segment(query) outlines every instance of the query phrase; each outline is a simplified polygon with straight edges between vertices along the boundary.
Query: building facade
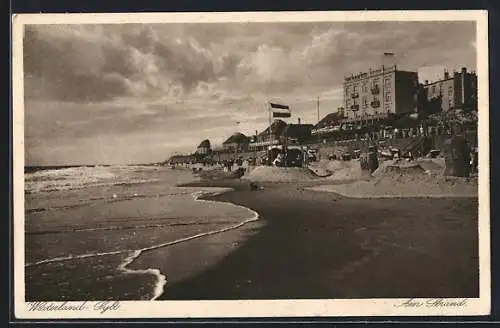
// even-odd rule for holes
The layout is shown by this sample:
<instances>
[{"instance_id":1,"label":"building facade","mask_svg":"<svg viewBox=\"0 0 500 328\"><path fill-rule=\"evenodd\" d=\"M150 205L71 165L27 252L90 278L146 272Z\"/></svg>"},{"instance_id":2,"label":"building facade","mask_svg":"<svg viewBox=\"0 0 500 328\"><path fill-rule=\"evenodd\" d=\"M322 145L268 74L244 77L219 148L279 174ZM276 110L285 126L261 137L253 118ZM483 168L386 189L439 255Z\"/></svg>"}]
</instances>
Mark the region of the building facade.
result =
<instances>
[{"instance_id":1,"label":"building facade","mask_svg":"<svg viewBox=\"0 0 500 328\"><path fill-rule=\"evenodd\" d=\"M456 109L477 110L477 75L473 72L468 72L465 67L459 72L454 72L451 76L446 70L444 73L443 79L438 81L432 82L426 81L423 86L428 104L435 103L437 102L440 110L445 111Z\"/></svg>"},{"instance_id":2,"label":"building facade","mask_svg":"<svg viewBox=\"0 0 500 328\"><path fill-rule=\"evenodd\" d=\"M255 135L252 142L249 145L250 150L265 150L268 146L273 145L278 145L280 141L280 137L287 125L284 121L277 119L272 122L270 126L263 131Z\"/></svg>"},{"instance_id":3,"label":"building facade","mask_svg":"<svg viewBox=\"0 0 500 328\"><path fill-rule=\"evenodd\" d=\"M288 145L299 144L303 143L310 140L312 134L313 124L288 124L284 129L279 137L280 143Z\"/></svg>"},{"instance_id":4,"label":"building facade","mask_svg":"<svg viewBox=\"0 0 500 328\"><path fill-rule=\"evenodd\" d=\"M354 119L372 116L378 116L386 114L399 114L413 112L417 111L417 100L415 91L418 85L418 76L417 72L402 71L397 70L396 64L389 67L383 67L376 69L371 69L367 72L356 74L352 74L344 78L344 100L345 114L348 119Z\"/></svg>"},{"instance_id":5,"label":"building facade","mask_svg":"<svg viewBox=\"0 0 500 328\"><path fill-rule=\"evenodd\" d=\"M223 147L224 151L229 152L235 152L233 151L243 152L247 151L249 146L250 140L251 139L241 133L236 132L226 140L226 141L223 142Z\"/></svg>"},{"instance_id":6,"label":"building facade","mask_svg":"<svg viewBox=\"0 0 500 328\"><path fill-rule=\"evenodd\" d=\"M211 144L209 140L207 139L205 139L199 144L196 150L196 154L199 155L209 155L211 152Z\"/></svg>"}]
</instances>

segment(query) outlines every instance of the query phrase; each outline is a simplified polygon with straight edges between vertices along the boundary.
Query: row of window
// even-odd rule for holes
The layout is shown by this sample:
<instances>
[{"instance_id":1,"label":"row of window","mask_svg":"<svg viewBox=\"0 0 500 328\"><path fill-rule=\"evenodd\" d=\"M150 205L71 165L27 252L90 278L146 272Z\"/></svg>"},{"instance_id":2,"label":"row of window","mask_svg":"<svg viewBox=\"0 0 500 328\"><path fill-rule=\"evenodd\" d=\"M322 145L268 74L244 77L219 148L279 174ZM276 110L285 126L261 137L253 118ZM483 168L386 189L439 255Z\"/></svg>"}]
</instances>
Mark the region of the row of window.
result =
<instances>
[{"instance_id":1,"label":"row of window","mask_svg":"<svg viewBox=\"0 0 500 328\"><path fill-rule=\"evenodd\" d=\"M369 115L374 115L386 113L391 113L391 112L390 108L386 108L383 112L383 110L374 110L374 111L369 113L365 111L363 112L352 112L351 117L357 118L361 118L366 116Z\"/></svg>"},{"instance_id":2,"label":"row of window","mask_svg":"<svg viewBox=\"0 0 500 328\"><path fill-rule=\"evenodd\" d=\"M453 87L452 85L448 85L447 96L448 94L448 104L449 108L453 107ZM431 96L435 96L438 94L442 94L441 90L437 85L433 85L431 88Z\"/></svg>"},{"instance_id":3,"label":"row of window","mask_svg":"<svg viewBox=\"0 0 500 328\"><path fill-rule=\"evenodd\" d=\"M441 91L436 84L431 87L431 94L434 94L432 95L439 93L440 95ZM452 96L453 94L453 87L454 86L450 85L448 87L448 96Z\"/></svg>"},{"instance_id":4,"label":"row of window","mask_svg":"<svg viewBox=\"0 0 500 328\"><path fill-rule=\"evenodd\" d=\"M346 105L347 107L351 105L357 105L359 104L356 98L355 97L352 101L349 99L346 100ZM392 102L392 94L388 92L388 93L385 94L385 102L389 103ZM361 101L361 103L363 106L368 105L369 101L368 100L368 96L362 96ZM373 102L379 102L381 101L377 98L379 97L373 97Z\"/></svg>"},{"instance_id":5,"label":"row of window","mask_svg":"<svg viewBox=\"0 0 500 328\"><path fill-rule=\"evenodd\" d=\"M351 87L352 86L347 86L345 92L348 95L352 93L353 94L357 93L359 90L358 86L360 85L356 84ZM381 79L377 78L371 81L371 87L369 87L373 90L376 89L380 89L380 80ZM388 77L384 79L384 89L386 90L391 88L392 84L392 78ZM368 88L368 81L362 81L361 84L361 92L365 93L369 91Z\"/></svg>"}]
</instances>

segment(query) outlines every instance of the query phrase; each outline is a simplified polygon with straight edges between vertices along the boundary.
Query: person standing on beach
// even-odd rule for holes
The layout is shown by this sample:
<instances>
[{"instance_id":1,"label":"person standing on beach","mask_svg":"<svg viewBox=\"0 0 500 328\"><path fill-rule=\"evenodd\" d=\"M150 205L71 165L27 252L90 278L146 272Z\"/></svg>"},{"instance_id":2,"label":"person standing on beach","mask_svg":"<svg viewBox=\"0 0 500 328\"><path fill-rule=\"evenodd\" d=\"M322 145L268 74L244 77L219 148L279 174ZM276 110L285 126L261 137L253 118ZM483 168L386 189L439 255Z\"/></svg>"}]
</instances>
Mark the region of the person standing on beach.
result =
<instances>
[{"instance_id":1,"label":"person standing on beach","mask_svg":"<svg viewBox=\"0 0 500 328\"><path fill-rule=\"evenodd\" d=\"M445 151L445 161L446 165L444 173L445 176L449 176L468 177L470 173L470 165L471 167L470 158L470 148L465 137L465 134L461 126L456 125L453 130L454 134L452 135L450 139L446 140L444 145Z\"/></svg>"},{"instance_id":2,"label":"person standing on beach","mask_svg":"<svg viewBox=\"0 0 500 328\"><path fill-rule=\"evenodd\" d=\"M464 148L463 151L465 155L464 157L465 175L465 177L469 177L472 171L472 164L471 160L472 158L471 153L472 151L470 146L468 142L466 141L463 145Z\"/></svg>"},{"instance_id":3,"label":"person standing on beach","mask_svg":"<svg viewBox=\"0 0 500 328\"><path fill-rule=\"evenodd\" d=\"M471 158L472 156L471 165L471 169L472 173L477 173L478 171L478 151L477 147L473 147L472 149L472 153Z\"/></svg>"}]
</instances>

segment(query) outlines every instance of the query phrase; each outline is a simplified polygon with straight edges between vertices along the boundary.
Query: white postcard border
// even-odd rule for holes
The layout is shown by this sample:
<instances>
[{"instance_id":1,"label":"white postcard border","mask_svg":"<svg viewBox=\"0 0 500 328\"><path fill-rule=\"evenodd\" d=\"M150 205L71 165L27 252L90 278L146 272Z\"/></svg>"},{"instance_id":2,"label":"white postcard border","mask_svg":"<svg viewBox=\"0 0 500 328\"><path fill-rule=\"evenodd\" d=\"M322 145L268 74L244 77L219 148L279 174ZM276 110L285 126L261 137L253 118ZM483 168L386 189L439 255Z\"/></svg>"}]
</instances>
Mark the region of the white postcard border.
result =
<instances>
[{"instance_id":1,"label":"white postcard border","mask_svg":"<svg viewBox=\"0 0 500 328\"><path fill-rule=\"evenodd\" d=\"M125 318L204 318L269 317L379 316L455 316L486 315L490 313L491 284L490 263L489 122L488 39L488 12L483 10L457 10L453 11L387 11L283 12L192 13L144 13L100 14L29 14L13 15L13 32L12 36L13 52L13 147L14 237L14 303L15 317L19 319L74 319L97 318L102 319ZM91 302L48 302L60 310L32 311L33 303L24 302L25 289L24 282L24 112L23 55L22 44L24 25L35 24L111 24L138 23L241 22L250 22L361 21L477 21L477 56L479 127L479 211L480 297L472 299L444 299L444 301L465 302L463 306L429 306L434 301L427 299L416 299L412 302L422 302L420 306L410 307L398 306L409 299L289 300L192 301L122 301L113 307L113 303ZM63 310L72 306L81 306L81 310ZM106 306L110 307L102 313Z\"/></svg>"}]
</instances>

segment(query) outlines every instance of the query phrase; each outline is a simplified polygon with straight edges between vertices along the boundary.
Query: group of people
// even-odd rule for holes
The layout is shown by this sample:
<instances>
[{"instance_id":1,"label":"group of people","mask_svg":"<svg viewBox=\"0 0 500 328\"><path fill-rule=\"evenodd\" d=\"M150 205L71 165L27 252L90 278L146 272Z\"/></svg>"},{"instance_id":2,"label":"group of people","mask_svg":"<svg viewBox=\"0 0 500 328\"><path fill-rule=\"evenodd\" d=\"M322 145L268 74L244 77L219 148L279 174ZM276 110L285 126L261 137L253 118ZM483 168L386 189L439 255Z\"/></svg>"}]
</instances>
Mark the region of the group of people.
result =
<instances>
[{"instance_id":1,"label":"group of people","mask_svg":"<svg viewBox=\"0 0 500 328\"><path fill-rule=\"evenodd\" d=\"M225 159L220 162L217 162L216 165L218 165L222 166L225 170L229 171L233 171L235 168L246 167L250 165L256 165L256 158L251 157L251 158L244 159L244 158L240 156L241 157L235 158Z\"/></svg>"},{"instance_id":2,"label":"group of people","mask_svg":"<svg viewBox=\"0 0 500 328\"><path fill-rule=\"evenodd\" d=\"M307 162L307 154L306 152L296 148L288 148L284 147L281 149L272 149L267 153L268 158L267 162L268 165L284 167L300 167Z\"/></svg>"}]
</instances>

